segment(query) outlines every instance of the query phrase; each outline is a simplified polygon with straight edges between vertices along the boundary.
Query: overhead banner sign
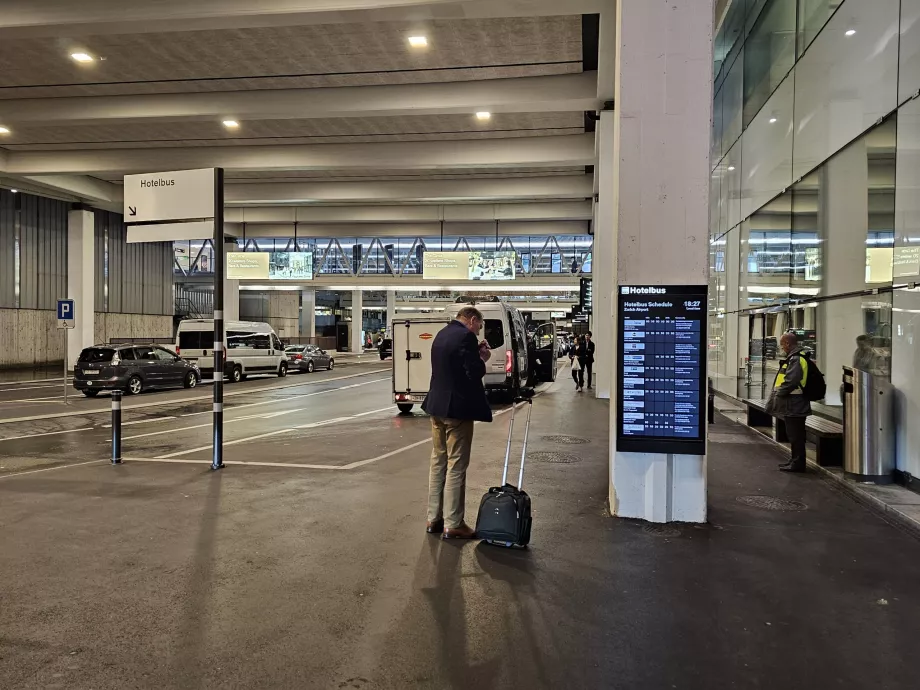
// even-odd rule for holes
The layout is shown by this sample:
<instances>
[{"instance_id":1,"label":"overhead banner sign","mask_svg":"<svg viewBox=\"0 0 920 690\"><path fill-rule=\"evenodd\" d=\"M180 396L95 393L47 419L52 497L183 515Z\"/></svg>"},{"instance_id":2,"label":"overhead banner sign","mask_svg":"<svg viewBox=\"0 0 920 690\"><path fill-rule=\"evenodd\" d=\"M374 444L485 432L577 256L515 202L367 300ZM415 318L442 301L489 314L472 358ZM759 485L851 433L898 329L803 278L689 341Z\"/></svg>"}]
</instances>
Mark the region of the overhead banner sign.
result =
<instances>
[{"instance_id":1,"label":"overhead banner sign","mask_svg":"<svg viewBox=\"0 0 920 690\"><path fill-rule=\"evenodd\" d=\"M707 394L705 350L707 286L620 286L618 290L617 331L617 405L616 448L620 452L705 455Z\"/></svg>"},{"instance_id":2,"label":"overhead banner sign","mask_svg":"<svg viewBox=\"0 0 920 690\"><path fill-rule=\"evenodd\" d=\"M313 280L313 269L312 264L313 256L311 252L227 252L227 280Z\"/></svg>"},{"instance_id":3,"label":"overhead banner sign","mask_svg":"<svg viewBox=\"0 0 920 690\"><path fill-rule=\"evenodd\" d=\"M423 279L436 280L514 280L516 276L516 253L512 251L476 251L438 252L426 251L423 256Z\"/></svg>"}]
</instances>

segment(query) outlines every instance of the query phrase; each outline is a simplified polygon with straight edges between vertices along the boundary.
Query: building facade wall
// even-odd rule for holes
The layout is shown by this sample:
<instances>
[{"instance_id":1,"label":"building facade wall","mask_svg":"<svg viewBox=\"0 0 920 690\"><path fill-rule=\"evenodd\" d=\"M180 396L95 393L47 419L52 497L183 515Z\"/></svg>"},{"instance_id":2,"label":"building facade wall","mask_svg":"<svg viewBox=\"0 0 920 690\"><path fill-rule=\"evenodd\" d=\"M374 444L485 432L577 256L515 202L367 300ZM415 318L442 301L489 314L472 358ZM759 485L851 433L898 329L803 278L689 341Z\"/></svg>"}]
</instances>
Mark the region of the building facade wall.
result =
<instances>
[{"instance_id":1,"label":"building facade wall","mask_svg":"<svg viewBox=\"0 0 920 690\"><path fill-rule=\"evenodd\" d=\"M920 414L920 377L915 376L920 359L920 290L912 286L920 280L920 26L920 0L734 0L716 39L710 206L710 371L720 391L738 397L759 397L770 388L776 365L776 342L785 330L794 329L815 351L829 384L824 414L839 415L841 367L856 364L893 383L897 391L897 468L914 476L920 475L920 434L907 422ZM869 354L859 357L856 339L869 343Z\"/></svg>"}]
</instances>

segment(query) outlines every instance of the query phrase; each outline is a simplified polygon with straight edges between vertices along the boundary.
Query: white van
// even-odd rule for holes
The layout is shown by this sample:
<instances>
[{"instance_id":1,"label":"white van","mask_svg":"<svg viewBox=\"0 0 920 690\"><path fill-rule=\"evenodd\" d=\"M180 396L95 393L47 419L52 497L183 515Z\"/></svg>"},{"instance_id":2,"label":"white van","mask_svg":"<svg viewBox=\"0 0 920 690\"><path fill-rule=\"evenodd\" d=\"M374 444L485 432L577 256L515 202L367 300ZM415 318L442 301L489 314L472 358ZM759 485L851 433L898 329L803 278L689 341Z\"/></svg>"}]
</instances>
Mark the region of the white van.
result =
<instances>
[{"instance_id":1,"label":"white van","mask_svg":"<svg viewBox=\"0 0 920 690\"><path fill-rule=\"evenodd\" d=\"M227 349L224 370L229 382L239 382L254 374L269 374L286 377L288 365L283 345L271 326L267 323L253 322L227 321L225 326ZM202 373L213 377L214 357L213 319L193 319L180 322L176 336L176 354L187 361L197 364Z\"/></svg>"},{"instance_id":2,"label":"white van","mask_svg":"<svg viewBox=\"0 0 920 690\"><path fill-rule=\"evenodd\" d=\"M479 301L457 304L454 315L465 306L473 305L483 314L484 324L480 338L487 341L492 351L492 357L486 365L487 371L484 381L486 390L501 390L515 394L527 385L530 378L530 364L528 338L523 317L519 310L493 297L491 301Z\"/></svg>"},{"instance_id":3,"label":"white van","mask_svg":"<svg viewBox=\"0 0 920 690\"><path fill-rule=\"evenodd\" d=\"M433 341L437 334L453 320L449 317L432 318L426 317L395 319L391 325L393 374L393 398L400 412L407 413L411 411L414 405L423 403L429 390L431 376L431 352Z\"/></svg>"}]
</instances>

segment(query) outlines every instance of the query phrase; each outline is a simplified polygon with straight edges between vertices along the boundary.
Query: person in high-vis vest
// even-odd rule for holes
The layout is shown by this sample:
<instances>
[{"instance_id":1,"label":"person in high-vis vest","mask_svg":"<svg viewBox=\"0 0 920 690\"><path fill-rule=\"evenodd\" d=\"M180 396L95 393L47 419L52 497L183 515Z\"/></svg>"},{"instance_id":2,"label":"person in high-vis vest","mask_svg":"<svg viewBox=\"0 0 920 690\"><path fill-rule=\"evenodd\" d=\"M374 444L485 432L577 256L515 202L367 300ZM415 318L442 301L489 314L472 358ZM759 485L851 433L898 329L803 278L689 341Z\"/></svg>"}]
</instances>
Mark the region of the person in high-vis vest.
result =
<instances>
[{"instance_id":1,"label":"person in high-vis vest","mask_svg":"<svg viewBox=\"0 0 920 690\"><path fill-rule=\"evenodd\" d=\"M786 429L791 445L791 457L788 462L780 465L779 470L787 472L806 472L806 418L812 413L810 401L804 396L804 389L808 375L808 360L794 333L787 333L782 336L780 343L786 357L780 363L767 409L769 413L784 420Z\"/></svg>"}]
</instances>

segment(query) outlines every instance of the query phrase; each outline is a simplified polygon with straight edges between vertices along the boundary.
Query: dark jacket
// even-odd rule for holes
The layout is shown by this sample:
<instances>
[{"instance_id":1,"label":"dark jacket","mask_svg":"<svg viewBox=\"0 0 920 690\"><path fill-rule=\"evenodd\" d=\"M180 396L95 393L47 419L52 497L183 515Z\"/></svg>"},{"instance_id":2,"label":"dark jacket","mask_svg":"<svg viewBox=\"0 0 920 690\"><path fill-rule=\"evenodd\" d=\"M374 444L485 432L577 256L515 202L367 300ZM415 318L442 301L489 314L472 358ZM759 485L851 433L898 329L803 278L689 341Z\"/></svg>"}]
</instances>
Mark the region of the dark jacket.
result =
<instances>
[{"instance_id":1,"label":"dark jacket","mask_svg":"<svg viewBox=\"0 0 920 690\"><path fill-rule=\"evenodd\" d=\"M593 364L595 360L595 344L593 341L589 342L585 341L584 346L585 352L584 359L581 364Z\"/></svg>"},{"instance_id":2,"label":"dark jacket","mask_svg":"<svg viewBox=\"0 0 920 690\"><path fill-rule=\"evenodd\" d=\"M438 333L433 343L431 352L432 372L429 392L421 408L433 417L492 422L492 411L486 396L483 384L486 367L479 354L479 344L475 335L461 322L455 320Z\"/></svg>"},{"instance_id":3,"label":"dark jacket","mask_svg":"<svg viewBox=\"0 0 920 690\"><path fill-rule=\"evenodd\" d=\"M808 360L804 353L804 348L799 347L780 362L780 367L774 382L774 387L767 408L769 413L779 417L807 417L812 413L810 402L803 394L803 383L807 374Z\"/></svg>"},{"instance_id":4,"label":"dark jacket","mask_svg":"<svg viewBox=\"0 0 920 690\"><path fill-rule=\"evenodd\" d=\"M584 342L579 342L574 344L570 353L570 359L574 359L577 358L580 366L583 367L587 364L588 351Z\"/></svg>"}]
</instances>

